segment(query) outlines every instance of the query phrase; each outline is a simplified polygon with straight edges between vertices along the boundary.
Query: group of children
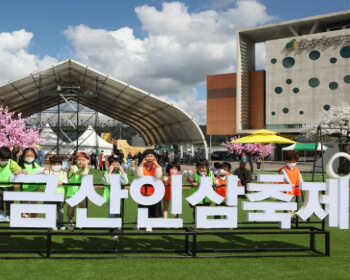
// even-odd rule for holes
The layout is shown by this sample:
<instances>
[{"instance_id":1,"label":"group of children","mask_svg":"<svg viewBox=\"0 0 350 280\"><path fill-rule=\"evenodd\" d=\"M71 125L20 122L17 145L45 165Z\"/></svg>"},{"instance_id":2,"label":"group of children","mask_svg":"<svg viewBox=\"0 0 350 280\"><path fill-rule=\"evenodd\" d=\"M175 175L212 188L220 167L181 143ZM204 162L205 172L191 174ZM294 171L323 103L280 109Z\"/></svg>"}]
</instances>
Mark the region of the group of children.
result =
<instances>
[{"instance_id":1,"label":"group of children","mask_svg":"<svg viewBox=\"0 0 350 280\"><path fill-rule=\"evenodd\" d=\"M9 148L5 147L0 147L0 182L10 182L10 178L11 174L54 174L59 176L58 186L56 190L57 193L64 193L66 198L74 196L78 191L84 175L90 174L89 168L90 156L84 152L77 152L75 156L75 164L71 166L67 173L62 170L62 159L59 155L50 157L50 164L48 168L43 168L34 161L38 157L36 149L30 147L23 150L18 162L11 159L11 152ZM137 177L147 176L153 176L158 179L163 181L165 188L165 194L163 200L163 209L161 202L151 205L140 205L137 207L144 207L148 208L149 218L155 218L162 217L167 218L171 196L171 175L181 174L181 167L177 163L172 162L167 165L164 177L162 167L158 162L154 150L149 149L144 151L139 161L136 173ZM190 185L190 195L197 191L202 177L210 177L212 185L217 193L225 198L226 196L226 190L227 178L231 170L231 163L224 162L217 166L219 171L214 174L210 169L208 160L204 159L200 159L196 164L196 171L187 178L187 181ZM293 184L293 190L291 193L297 196L302 195L298 187L303 178L295 165L298 160L298 155L292 151L286 155L286 164L278 171L285 176L285 183ZM103 197L106 199L109 210L110 194L111 174L120 174L121 185L129 184L127 175L119 158L112 156L108 158L109 167L102 179L102 183L104 187ZM0 221L10 221L10 205L12 201L3 202L3 191L14 191L14 184L2 184L0 187ZM64 215L64 202L57 202L57 208L58 220L56 229L65 230ZM67 206L68 230L74 230L74 219L75 207ZM196 205L190 205L193 210L193 218L195 218L196 211L196 207L201 206L208 206L212 202L207 198L205 198ZM154 190L152 185L143 185L140 192L145 196L151 195ZM22 191L38 191L40 185L27 185L23 184ZM87 198L79 203L80 208L87 208ZM22 217L25 218L30 215L22 212ZM30 217L35 217L36 213L32 213ZM146 228L146 231L152 231L152 228ZM108 217L114 217L115 215L108 214ZM71 183L65 187L66 183ZM172 216L176 218L177 214Z\"/></svg>"}]
</instances>

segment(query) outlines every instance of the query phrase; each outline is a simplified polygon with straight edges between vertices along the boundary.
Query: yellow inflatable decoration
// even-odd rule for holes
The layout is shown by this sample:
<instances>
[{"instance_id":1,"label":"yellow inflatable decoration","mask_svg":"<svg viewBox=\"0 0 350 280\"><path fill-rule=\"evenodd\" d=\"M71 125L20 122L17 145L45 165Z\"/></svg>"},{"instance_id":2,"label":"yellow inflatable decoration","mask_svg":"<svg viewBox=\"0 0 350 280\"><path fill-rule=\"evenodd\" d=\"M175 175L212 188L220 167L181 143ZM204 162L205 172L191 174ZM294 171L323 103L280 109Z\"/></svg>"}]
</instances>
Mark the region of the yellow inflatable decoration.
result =
<instances>
[{"instance_id":1,"label":"yellow inflatable decoration","mask_svg":"<svg viewBox=\"0 0 350 280\"><path fill-rule=\"evenodd\" d=\"M103 133L101 137L104 140L112 144L114 140L117 148L117 149L122 150L125 156L126 157L129 152L133 155L139 153L143 153L143 151L147 148L145 147L134 147L129 145L126 140L120 139L112 139L111 133Z\"/></svg>"}]
</instances>

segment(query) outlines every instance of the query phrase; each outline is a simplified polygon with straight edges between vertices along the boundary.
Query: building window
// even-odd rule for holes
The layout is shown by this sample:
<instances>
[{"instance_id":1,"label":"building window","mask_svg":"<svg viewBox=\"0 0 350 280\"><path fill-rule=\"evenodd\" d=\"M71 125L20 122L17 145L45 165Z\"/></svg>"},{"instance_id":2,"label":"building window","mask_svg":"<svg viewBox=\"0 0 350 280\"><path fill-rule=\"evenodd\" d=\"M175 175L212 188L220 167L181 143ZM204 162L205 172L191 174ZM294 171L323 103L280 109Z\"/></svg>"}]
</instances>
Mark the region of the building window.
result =
<instances>
[{"instance_id":1,"label":"building window","mask_svg":"<svg viewBox=\"0 0 350 280\"><path fill-rule=\"evenodd\" d=\"M283 59L282 63L285 68L290 68L294 66L295 62L294 58L290 57L287 57Z\"/></svg>"},{"instance_id":2,"label":"building window","mask_svg":"<svg viewBox=\"0 0 350 280\"><path fill-rule=\"evenodd\" d=\"M273 116L277 114L275 112L271 112L272 117Z\"/></svg>"},{"instance_id":3,"label":"building window","mask_svg":"<svg viewBox=\"0 0 350 280\"><path fill-rule=\"evenodd\" d=\"M350 46L347 46L343 47L340 51L340 55L344 58L350 58Z\"/></svg>"},{"instance_id":4,"label":"building window","mask_svg":"<svg viewBox=\"0 0 350 280\"><path fill-rule=\"evenodd\" d=\"M293 92L296 94L299 93L299 88L293 88Z\"/></svg>"},{"instance_id":5,"label":"building window","mask_svg":"<svg viewBox=\"0 0 350 280\"><path fill-rule=\"evenodd\" d=\"M309 86L314 88L318 86L319 86L320 82L318 78L313 78L309 79Z\"/></svg>"},{"instance_id":6,"label":"building window","mask_svg":"<svg viewBox=\"0 0 350 280\"><path fill-rule=\"evenodd\" d=\"M272 64L276 64L277 63L277 59L273 58L272 57L271 62Z\"/></svg>"},{"instance_id":7,"label":"building window","mask_svg":"<svg viewBox=\"0 0 350 280\"><path fill-rule=\"evenodd\" d=\"M282 93L283 89L280 87L276 87L275 89L275 93L280 94Z\"/></svg>"},{"instance_id":8,"label":"building window","mask_svg":"<svg viewBox=\"0 0 350 280\"><path fill-rule=\"evenodd\" d=\"M304 111L299 111L299 114L302 115L304 114Z\"/></svg>"},{"instance_id":9,"label":"building window","mask_svg":"<svg viewBox=\"0 0 350 280\"><path fill-rule=\"evenodd\" d=\"M324 105L323 108L324 110L328 111L330 109L330 105Z\"/></svg>"},{"instance_id":10,"label":"building window","mask_svg":"<svg viewBox=\"0 0 350 280\"><path fill-rule=\"evenodd\" d=\"M338 87L338 83L336 82L333 82L329 83L329 88L332 90L336 90Z\"/></svg>"},{"instance_id":11,"label":"building window","mask_svg":"<svg viewBox=\"0 0 350 280\"><path fill-rule=\"evenodd\" d=\"M287 114L289 111L289 109L287 108L283 108L282 112L283 110L283 113Z\"/></svg>"},{"instance_id":12,"label":"building window","mask_svg":"<svg viewBox=\"0 0 350 280\"><path fill-rule=\"evenodd\" d=\"M292 80L291 79L287 79L286 82L287 84L291 84L292 82Z\"/></svg>"},{"instance_id":13,"label":"building window","mask_svg":"<svg viewBox=\"0 0 350 280\"><path fill-rule=\"evenodd\" d=\"M315 51L310 52L309 57L311 60L317 60L320 56L320 52L315 50Z\"/></svg>"},{"instance_id":14,"label":"building window","mask_svg":"<svg viewBox=\"0 0 350 280\"><path fill-rule=\"evenodd\" d=\"M330 61L333 65L334 64L337 62L337 58L334 57L330 59Z\"/></svg>"},{"instance_id":15,"label":"building window","mask_svg":"<svg viewBox=\"0 0 350 280\"><path fill-rule=\"evenodd\" d=\"M350 83L350 75L348 75L344 77L344 82L346 83Z\"/></svg>"}]
</instances>

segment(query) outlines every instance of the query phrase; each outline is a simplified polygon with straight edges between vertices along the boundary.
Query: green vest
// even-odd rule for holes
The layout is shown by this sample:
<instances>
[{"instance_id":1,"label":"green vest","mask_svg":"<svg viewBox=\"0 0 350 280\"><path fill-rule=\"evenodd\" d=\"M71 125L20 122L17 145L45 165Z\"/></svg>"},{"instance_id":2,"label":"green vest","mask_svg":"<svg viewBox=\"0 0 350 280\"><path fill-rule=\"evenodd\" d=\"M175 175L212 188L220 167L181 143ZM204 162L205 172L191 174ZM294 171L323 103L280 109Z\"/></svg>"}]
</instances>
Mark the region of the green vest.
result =
<instances>
[{"instance_id":1,"label":"green vest","mask_svg":"<svg viewBox=\"0 0 350 280\"><path fill-rule=\"evenodd\" d=\"M56 189L56 193L65 193L65 186L61 185L58 185ZM63 181L65 177L64 176L64 171L62 170L60 170L59 177L59 181ZM51 173L52 171L50 170L49 174L53 174Z\"/></svg>"},{"instance_id":2,"label":"green vest","mask_svg":"<svg viewBox=\"0 0 350 280\"><path fill-rule=\"evenodd\" d=\"M10 158L8 162L5 166L1 167L0 165L0 181L3 182L10 182L10 178L12 173L10 166L11 168L11 160ZM0 185L0 187L13 187L13 185Z\"/></svg>"},{"instance_id":3,"label":"green vest","mask_svg":"<svg viewBox=\"0 0 350 280\"><path fill-rule=\"evenodd\" d=\"M200 183L200 179L202 176L197 173L199 172L196 172L192 175L194 175L194 179L195 183ZM198 187L191 186L190 189L190 196L198 190ZM211 203L212 201L206 197L202 200L202 201L197 204L201 204L206 203ZM209 172L208 176L211 177L211 185L213 185L213 179L214 175L212 171L210 169Z\"/></svg>"},{"instance_id":4,"label":"green vest","mask_svg":"<svg viewBox=\"0 0 350 280\"><path fill-rule=\"evenodd\" d=\"M24 162L24 166L23 170L27 171L29 175L30 174L36 174L36 169L41 168L40 165L35 162L34 163L34 168L32 163L29 164L25 163ZM38 189L44 185L25 185L25 183L22 187L22 190L27 192L30 191L34 191Z\"/></svg>"},{"instance_id":5,"label":"green vest","mask_svg":"<svg viewBox=\"0 0 350 280\"><path fill-rule=\"evenodd\" d=\"M110 186L105 185L104 188L103 196L106 200L107 203L110 202ZM120 174L121 176L122 173L119 169L118 174ZM105 171L104 174L108 174L108 171Z\"/></svg>"},{"instance_id":6,"label":"green vest","mask_svg":"<svg viewBox=\"0 0 350 280\"><path fill-rule=\"evenodd\" d=\"M67 197L71 197L75 195L79 190L81 182L82 182L82 175L73 174L73 176L68 179L68 182L71 184L78 184L80 185L72 186L67 186L67 190L66 195ZM75 166L78 168L80 168L77 165ZM69 174L68 175L69 177Z\"/></svg>"}]
</instances>

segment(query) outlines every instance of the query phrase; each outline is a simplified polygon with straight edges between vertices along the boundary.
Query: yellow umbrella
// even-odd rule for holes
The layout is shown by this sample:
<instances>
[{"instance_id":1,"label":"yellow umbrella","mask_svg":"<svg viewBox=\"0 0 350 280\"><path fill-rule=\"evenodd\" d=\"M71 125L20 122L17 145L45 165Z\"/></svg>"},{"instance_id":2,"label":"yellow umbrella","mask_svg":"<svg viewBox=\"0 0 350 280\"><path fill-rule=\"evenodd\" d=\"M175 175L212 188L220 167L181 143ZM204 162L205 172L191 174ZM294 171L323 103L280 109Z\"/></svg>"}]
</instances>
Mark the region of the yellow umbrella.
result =
<instances>
[{"instance_id":1,"label":"yellow umbrella","mask_svg":"<svg viewBox=\"0 0 350 280\"><path fill-rule=\"evenodd\" d=\"M277 134L277 132L264 129L260 129L262 130L258 130L250 132L249 134Z\"/></svg>"},{"instance_id":2,"label":"yellow umbrella","mask_svg":"<svg viewBox=\"0 0 350 280\"><path fill-rule=\"evenodd\" d=\"M296 142L286 138L276 135L278 133L276 132L265 130L257 130L259 131L254 131L250 133L250 135L231 141L231 143L260 143L263 145L263 149L262 154L264 158L264 144L295 144ZM264 170L264 160L262 163L262 170ZM263 133L258 133L258 132L262 132Z\"/></svg>"},{"instance_id":3,"label":"yellow umbrella","mask_svg":"<svg viewBox=\"0 0 350 280\"><path fill-rule=\"evenodd\" d=\"M271 144L295 144L296 142L286 138L273 134L252 134L247 136L231 141L231 143L252 143Z\"/></svg>"}]
</instances>

